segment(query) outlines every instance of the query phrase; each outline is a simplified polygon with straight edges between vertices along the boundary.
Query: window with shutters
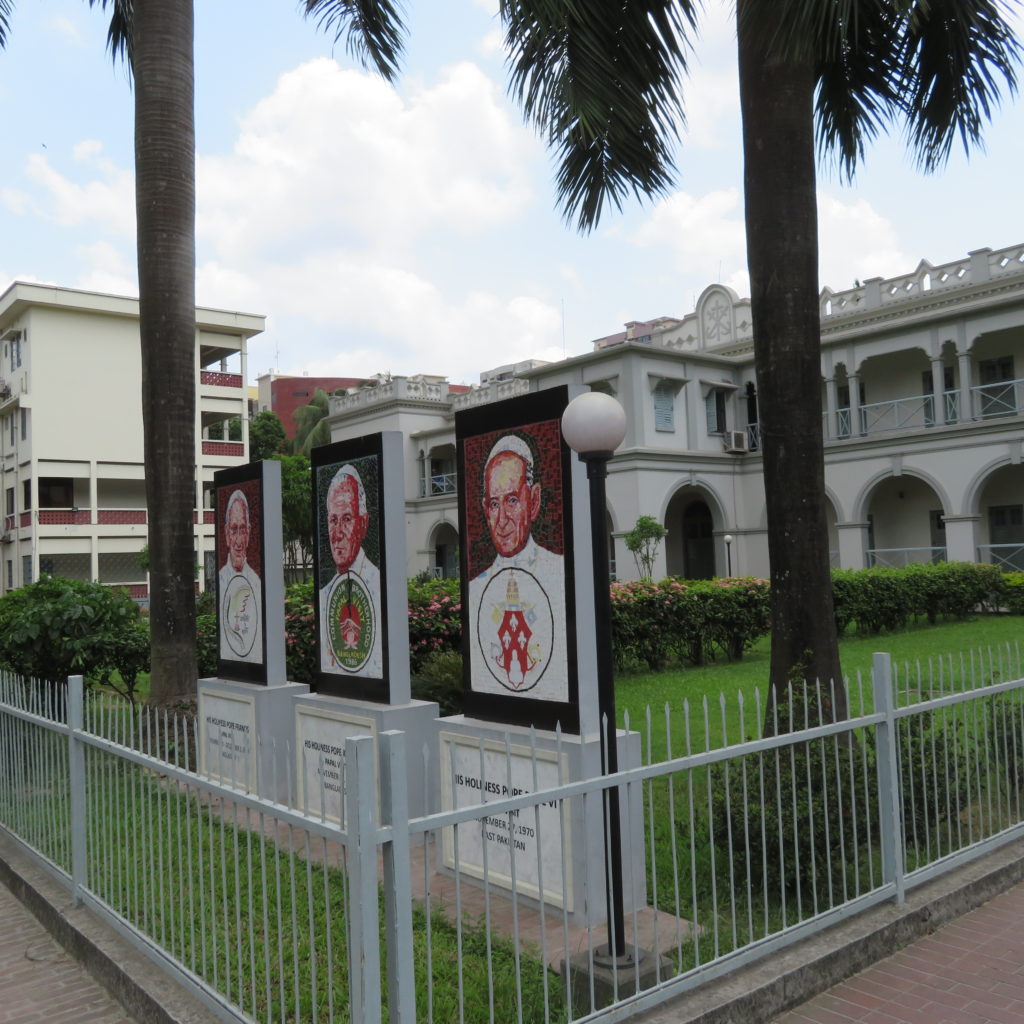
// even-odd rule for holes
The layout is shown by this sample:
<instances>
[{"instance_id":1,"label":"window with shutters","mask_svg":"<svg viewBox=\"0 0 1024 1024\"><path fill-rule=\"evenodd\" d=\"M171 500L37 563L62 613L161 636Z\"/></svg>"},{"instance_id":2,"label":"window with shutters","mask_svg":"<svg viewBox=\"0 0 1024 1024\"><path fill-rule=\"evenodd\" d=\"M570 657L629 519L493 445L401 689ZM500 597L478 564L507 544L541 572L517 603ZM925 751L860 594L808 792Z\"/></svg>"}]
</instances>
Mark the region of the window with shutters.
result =
<instances>
[{"instance_id":1,"label":"window with shutters","mask_svg":"<svg viewBox=\"0 0 1024 1024\"><path fill-rule=\"evenodd\" d=\"M674 418L674 402L676 390L676 384L671 381L663 380L658 382L653 391L654 399L655 427L656 431L671 432L675 431Z\"/></svg>"},{"instance_id":2,"label":"window with shutters","mask_svg":"<svg viewBox=\"0 0 1024 1024\"><path fill-rule=\"evenodd\" d=\"M709 434L723 434L726 430L726 398L725 391L717 388L710 390L706 398L706 406L707 428Z\"/></svg>"}]
</instances>

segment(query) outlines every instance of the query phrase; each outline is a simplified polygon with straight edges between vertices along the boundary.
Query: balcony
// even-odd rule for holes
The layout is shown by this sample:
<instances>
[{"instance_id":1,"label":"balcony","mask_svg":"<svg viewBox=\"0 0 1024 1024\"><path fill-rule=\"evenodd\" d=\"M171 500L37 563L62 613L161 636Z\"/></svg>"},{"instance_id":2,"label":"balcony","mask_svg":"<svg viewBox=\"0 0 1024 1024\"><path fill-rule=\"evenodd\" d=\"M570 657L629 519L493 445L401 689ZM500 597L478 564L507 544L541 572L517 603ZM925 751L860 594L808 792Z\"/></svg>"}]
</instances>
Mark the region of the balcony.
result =
<instances>
[{"instance_id":1,"label":"balcony","mask_svg":"<svg viewBox=\"0 0 1024 1024\"><path fill-rule=\"evenodd\" d=\"M947 549L943 547L913 547L909 548L871 549L866 550L867 563L869 568L881 567L896 568L902 568L913 563L936 563L946 561Z\"/></svg>"},{"instance_id":2,"label":"balcony","mask_svg":"<svg viewBox=\"0 0 1024 1024\"><path fill-rule=\"evenodd\" d=\"M834 435L830 431L829 412L823 413L823 428L826 441L907 431L924 430L937 426L960 423L961 393L957 390L949 390L943 394L943 419L935 418L935 403L933 395L922 395L863 405L859 408L859 430L853 431L854 411L848 407L835 410L836 422ZM1024 414L1024 379L973 386L969 392L970 398L971 420L980 421Z\"/></svg>"},{"instance_id":3,"label":"balcony","mask_svg":"<svg viewBox=\"0 0 1024 1024\"><path fill-rule=\"evenodd\" d=\"M231 457L244 457L245 453L245 445L241 442L202 440L202 454L210 456Z\"/></svg>"},{"instance_id":4,"label":"balcony","mask_svg":"<svg viewBox=\"0 0 1024 1024\"><path fill-rule=\"evenodd\" d=\"M200 384L206 386L211 386L235 388L242 388L243 384L243 379L241 373L234 373L218 371L200 370Z\"/></svg>"},{"instance_id":5,"label":"balcony","mask_svg":"<svg viewBox=\"0 0 1024 1024\"><path fill-rule=\"evenodd\" d=\"M452 472L431 475L428 479L420 481L420 497L430 497L457 493L457 474Z\"/></svg>"}]
</instances>

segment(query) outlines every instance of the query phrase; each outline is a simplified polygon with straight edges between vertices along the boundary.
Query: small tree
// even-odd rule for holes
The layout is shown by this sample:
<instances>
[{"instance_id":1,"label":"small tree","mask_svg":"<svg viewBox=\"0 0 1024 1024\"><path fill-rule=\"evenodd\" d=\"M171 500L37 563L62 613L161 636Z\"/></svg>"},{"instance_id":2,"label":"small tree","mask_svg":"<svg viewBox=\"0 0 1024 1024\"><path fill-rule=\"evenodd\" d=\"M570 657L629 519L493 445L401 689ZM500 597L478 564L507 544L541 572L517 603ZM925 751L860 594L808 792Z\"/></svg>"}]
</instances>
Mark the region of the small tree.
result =
<instances>
[{"instance_id":1,"label":"small tree","mask_svg":"<svg viewBox=\"0 0 1024 1024\"><path fill-rule=\"evenodd\" d=\"M310 499L311 487L311 468L309 459L301 455L285 455L276 457L281 464L282 480L282 502L283 542L286 548L288 564L305 568L312 566L313 538L313 511Z\"/></svg>"},{"instance_id":2,"label":"small tree","mask_svg":"<svg viewBox=\"0 0 1024 1024\"><path fill-rule=\"evenodd\" d=\"M623 536L628 550L633 554L637 570L642 579L651 579L660 542L667 536L668 532L653 516L641 515L633 528Z\"/></svg>"}]
</instances>

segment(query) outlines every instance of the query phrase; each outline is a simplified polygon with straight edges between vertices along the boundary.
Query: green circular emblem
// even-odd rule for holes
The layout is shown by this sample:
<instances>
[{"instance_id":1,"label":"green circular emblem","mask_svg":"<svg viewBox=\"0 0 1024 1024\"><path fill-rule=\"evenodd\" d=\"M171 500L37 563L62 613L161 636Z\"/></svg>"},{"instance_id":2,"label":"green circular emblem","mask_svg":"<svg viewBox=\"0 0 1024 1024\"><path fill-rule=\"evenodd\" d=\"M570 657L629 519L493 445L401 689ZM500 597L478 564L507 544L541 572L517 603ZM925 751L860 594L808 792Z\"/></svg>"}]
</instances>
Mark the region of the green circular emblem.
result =
<instances>
[{"instance_id":1,"label":"green circular emblem","mask_svg":"<svg viewBox=\"0 0 1024 1024\"><path fill-rule=\"evenodd\" d=\"M371 598L367 586L359 575L350 572L335 581L327 602L327 633L334 660L339 668L352 672L359 671L366 663L372 650L376 626Z\"/></svg>"}]
</instances>

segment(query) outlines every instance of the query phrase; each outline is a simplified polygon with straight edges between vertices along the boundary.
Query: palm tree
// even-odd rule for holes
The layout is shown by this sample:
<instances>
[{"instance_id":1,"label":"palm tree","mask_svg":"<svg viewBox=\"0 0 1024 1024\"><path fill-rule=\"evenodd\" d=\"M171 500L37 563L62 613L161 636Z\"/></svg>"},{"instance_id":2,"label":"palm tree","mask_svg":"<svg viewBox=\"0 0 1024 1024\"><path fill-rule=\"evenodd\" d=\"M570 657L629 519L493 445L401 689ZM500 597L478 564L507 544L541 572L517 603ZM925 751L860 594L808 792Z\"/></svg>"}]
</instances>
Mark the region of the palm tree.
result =
<instances>
[{"instance_id":1,"label":"palm tree","mask_svg":"<svg viewBox=\"0 0 1024 1024\"><path fill-rule=\"evenodd\" d=\"M825 715L847 716L833 616L825 505L822 431L815 146L851 177L868 141L893 124L904 124L911 146L924 170L942 167L958 135L967 149L976 144L1004 85L1014 93L1020 52L1000 0L737 0L737 11L747 239L772 588L771 690L777 699L795 678L836 682L836 699ZM576 4L563 0L500 0L510 51L513 94L559 154L558 199L583 231L593 229L607 204L619 206L630 192L643 196L666 193L674 177L671 148L682 121L682 80L698 7L692 0L644 0L634 3Z\"/></svg>"},{"instance_id":2,"label":"palm tree","mask_svg":"<svg viewBox=\"0 0 1024 1024\"><path fill-rule=\"evenodd\" d=\"M144 437L149 536L152 667L150 701L158 703L195 693L196 671L194 584L195 561L193 515L195 500L195 163L193 42L194 0L89 0L90 5L112 9L107 41L114 59L126 59L134 78L137 239ZM340 34L348 28L350 46L374 62L383 75L393 75L398 44L391 3L355 0L330 5L335 10L321 12L321 23ZM6 43L13 6L12 0L0 0L0 47ZM310 12L321 5L309 0Z\"/></svg>"},{"instance_id":3,"label":"palm tree","mask_svg":"<svg viewBox=\"0 0 1024 1024\"><path fill-rule=\"evenodd\" d=\"M329 397L323 389L316 388L309 404L294 409L295 433L290 445L291 454L309 458L312 448L329 443L331 439L331 433L326 418L329 413Z\"/></svg>"}]
</instances>

